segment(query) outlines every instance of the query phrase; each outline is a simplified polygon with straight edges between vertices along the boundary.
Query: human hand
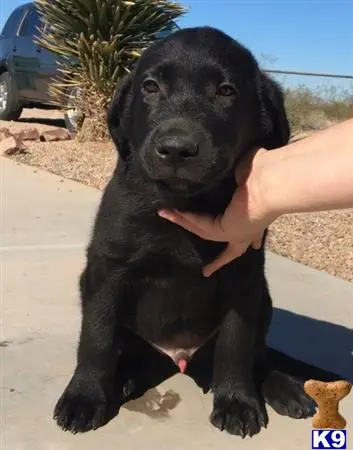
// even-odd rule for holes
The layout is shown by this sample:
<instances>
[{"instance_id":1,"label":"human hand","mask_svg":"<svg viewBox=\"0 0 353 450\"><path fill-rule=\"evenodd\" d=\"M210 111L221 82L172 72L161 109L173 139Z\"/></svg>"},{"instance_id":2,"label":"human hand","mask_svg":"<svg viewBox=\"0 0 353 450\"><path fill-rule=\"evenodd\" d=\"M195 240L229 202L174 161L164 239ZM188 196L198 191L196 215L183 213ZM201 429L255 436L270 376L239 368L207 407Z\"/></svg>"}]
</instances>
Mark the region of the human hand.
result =
<instances>
[{"instance_id":1,"label":"human hand","mask_svg":"<svg viewBox=\"0 0 353 450\"><path fill-rule=\"evenodd\" d=\"M227 248L214 260L203 268L203 273L206 277L210 276L216 271L229 262L245 253L250 245L257 250L261 247L265 229L275 218L266 210L266 206L262 198L260 176L262 164L261 156L265 154L267 150L261 149L255 151L239 165L235 175L239 186L225 212L222 216L215 217L190 213L182 213L178 211L162 210L158 211L159 216L168 220L199 236L204 239L220 242L228 242Z\"/></svg>"}]
</instances>

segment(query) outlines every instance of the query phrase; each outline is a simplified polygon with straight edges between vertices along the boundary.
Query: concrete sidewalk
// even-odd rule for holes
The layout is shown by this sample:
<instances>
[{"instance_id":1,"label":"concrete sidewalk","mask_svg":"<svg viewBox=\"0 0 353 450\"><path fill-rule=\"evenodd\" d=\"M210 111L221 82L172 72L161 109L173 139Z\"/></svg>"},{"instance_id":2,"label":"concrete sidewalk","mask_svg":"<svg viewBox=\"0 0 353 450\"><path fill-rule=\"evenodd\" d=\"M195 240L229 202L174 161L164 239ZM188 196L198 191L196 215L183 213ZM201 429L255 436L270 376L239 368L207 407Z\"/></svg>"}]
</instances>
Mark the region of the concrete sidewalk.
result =
<instances>
[{"instance_id":1,"label":"concrete sidewalk","mask_svg":"<svg viewBox=\"0 0 353 450\"><path fill-rule=\"evenodd\" d=\"M53 408L73 371L75 359L75 350L80 322L77 281L84 259L84 252L100 192L27 166L19 165L7 159L1 159L1 264L2 341L1 432L0 450L106 450L124 448L131 450L165 449L172 450L215 449L286 450L311 448L311 419L299 421L279 416L269 409L270 422L268 428L252 439L242 440L217 431L209 423L208 419L211 409L211 395L203 396L191 380L181 375L174 377L123 408L118 417L96 432L73 436L60 430L52 419ZM267 272L276 309L269 344L303 360L341 373L353 381L353 285L274 255L268 254ZM348 448L353 445L353 393L341 403L341 411L348 421ZM294 342L299 329L301 337Z\"/></svg>"}]
</instances>

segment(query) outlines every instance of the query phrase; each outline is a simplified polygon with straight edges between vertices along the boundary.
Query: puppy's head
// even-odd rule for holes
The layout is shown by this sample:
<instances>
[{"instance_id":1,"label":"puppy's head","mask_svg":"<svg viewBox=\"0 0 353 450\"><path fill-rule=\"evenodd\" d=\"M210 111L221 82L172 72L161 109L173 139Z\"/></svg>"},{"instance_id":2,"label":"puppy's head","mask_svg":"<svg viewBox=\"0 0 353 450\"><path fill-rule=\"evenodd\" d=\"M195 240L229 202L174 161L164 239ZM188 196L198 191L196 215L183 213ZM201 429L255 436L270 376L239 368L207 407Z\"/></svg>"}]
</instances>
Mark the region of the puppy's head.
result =
<instances>
[{"instance_id":1,"label":"puppy's head","mask_svg":"<svg viewBox=\"0 0 353 450\"><path fill-rule=\"evenodd\" d=\"M135 161L141 166L150 179L161 187L181 195L188 195L208 189L222 180L233 168L241 156L255 145L271 148L285 144L288 139L288 125L284 111L282 94L274 83L261 73L252 54L238 43L220 31L207 27L180 30L162 41L155 43L145 50L133 72L122 81L108 111L108 126L121 158Z\"/></svg>"}]
</instances>

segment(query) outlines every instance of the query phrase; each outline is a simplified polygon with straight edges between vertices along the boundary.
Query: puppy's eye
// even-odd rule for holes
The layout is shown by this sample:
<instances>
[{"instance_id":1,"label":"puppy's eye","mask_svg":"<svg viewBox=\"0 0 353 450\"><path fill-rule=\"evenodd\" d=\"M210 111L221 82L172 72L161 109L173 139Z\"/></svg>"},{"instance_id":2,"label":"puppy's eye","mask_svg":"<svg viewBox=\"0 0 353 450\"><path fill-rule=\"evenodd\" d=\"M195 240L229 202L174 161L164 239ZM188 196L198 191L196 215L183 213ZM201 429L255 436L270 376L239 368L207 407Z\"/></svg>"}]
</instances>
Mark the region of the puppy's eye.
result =
<instances>
[{"instance_id":1,"label":"puppy's eye","mask_svg":"<svg viewBox=\"0 0 353 450\"><path fill-rule=\"evenodd\" d=\"M235 88L232 84L227 83L223 83L218 87L217 91L217 95L227 97L234 96L238 93L237 92Z\"/></svg>"},{"instance_id":2,"label":"puppy's eye","mask_svg":"<svg viewBox=\"0 0 353 450\"><path fill-rule=\"evenodd\" d=\"M143 82L142 87L142 89L147 93L158 93L160 89L159 85L158 84L155 80L151 79L147 79Z\"/></svg>"}]
</instances>

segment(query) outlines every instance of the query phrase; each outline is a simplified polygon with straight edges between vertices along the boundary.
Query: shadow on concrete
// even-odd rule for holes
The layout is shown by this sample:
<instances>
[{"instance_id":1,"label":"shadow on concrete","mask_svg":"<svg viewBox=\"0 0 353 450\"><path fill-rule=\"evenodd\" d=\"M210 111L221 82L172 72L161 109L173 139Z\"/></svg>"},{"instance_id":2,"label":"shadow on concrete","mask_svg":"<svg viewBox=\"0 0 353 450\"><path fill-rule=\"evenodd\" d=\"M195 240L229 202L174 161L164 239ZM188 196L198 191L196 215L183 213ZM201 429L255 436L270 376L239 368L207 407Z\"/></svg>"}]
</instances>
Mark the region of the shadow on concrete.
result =
<instances>
[{"instance_id":1,"label":"shadow on concrete","mask_svg":"<svg viewBox=\"0 0 353 450\"><path fill-rule=\"evenodd\" d=\"M347 328L343 326L297 314L275 307L268 340L268 345L286 354L309 364L340 375L341 377L353 382L353 329Z\"/></svg>"},{"instance_id":2,"label":"shadow on concrete","mask_svg":"<svg viewBox=\"0 0 353 450\"><path fill-rule=\"evenodd\" d=\"M57 118L53 119L47 118L38 118L33 117L29 118L21 118L17 121L21 123L36 124L48 125L51 126L65 128L65 122L63 119ZM47 114L50 115L50 112Z\"/></svg>"},{"instance_id":3,"label":"shadow on concrete","mask_svg":"<svg viewBox=\"0 0 353 450\"><path fill-rule=\"evenodd\" d=\"M124 405L123 408L132 411L141 413L146 415L152 418L161 419L167 418L170 416L170 412L180 403L181 399L180 395L172 390L167 390L163 396L156 388L153 388L148 391L141 397L135 400L132 400Z\"/></svg>"}]
</instances>

